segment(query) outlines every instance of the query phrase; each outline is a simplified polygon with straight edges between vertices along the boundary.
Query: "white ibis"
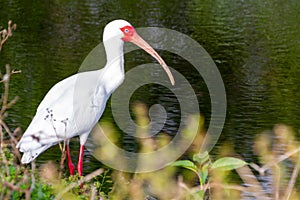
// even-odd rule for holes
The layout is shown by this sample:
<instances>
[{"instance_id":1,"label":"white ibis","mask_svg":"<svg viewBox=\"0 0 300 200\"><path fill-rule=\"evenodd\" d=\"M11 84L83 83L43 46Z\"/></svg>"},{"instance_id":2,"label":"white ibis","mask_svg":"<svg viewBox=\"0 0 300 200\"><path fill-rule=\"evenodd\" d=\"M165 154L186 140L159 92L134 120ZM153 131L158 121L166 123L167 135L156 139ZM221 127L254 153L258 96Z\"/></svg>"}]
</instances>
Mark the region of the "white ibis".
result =
<instances>
[{"instance_id":1,"label":"white ibis","mask_svg":"<svg viewBox=\"0 0 300 200\"><path fill-rule=\"evenodd\" d=\"M21 162L25 164L31 162L40 154L50 147L63 140L67 141L72 137L79 136L80 140L80 150L77 168L79 176L82 176L82 164L85 144L89 134L102 115L108 99L112 93L124 80L124 65L123 48L124 42L131 42L143 49L156 59L166 72L173 86L174 84L174 79L169 69L163 60L152 47L139 36L131 24L124 20L115 20L106 25L103 35L103 41L106 53L107 63L103 69L76 74L61 81L52 87L40 104L33 119L19 142L17 146L23 154ZM72 176L74 173L74 166L71 159L68 141L66 147L68 161L68 166ZM84 88L79 88L78 83L82 79L84 83ZM73 94L79 89L83 91L78 91L84 95L77 95Z\"/></svg>"}]
</instances>

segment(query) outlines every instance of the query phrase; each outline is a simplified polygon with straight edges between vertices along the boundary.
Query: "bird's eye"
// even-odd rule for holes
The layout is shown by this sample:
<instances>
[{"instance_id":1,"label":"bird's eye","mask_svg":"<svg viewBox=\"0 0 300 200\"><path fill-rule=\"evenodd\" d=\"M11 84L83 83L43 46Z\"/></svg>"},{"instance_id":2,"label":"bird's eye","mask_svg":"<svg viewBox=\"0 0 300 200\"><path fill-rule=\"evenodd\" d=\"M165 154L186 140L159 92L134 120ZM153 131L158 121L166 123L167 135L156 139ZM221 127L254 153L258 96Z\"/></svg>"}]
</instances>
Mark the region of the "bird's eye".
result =
<instances>
[{"instance_id":1,"label":"bird's eye","mask_svg":"<svg viewBox=\"0 0 300 200\"><path fill-rule=\"evenodd\" d=\"M127 33L129 32L129 29L125 29L124 32Z\"/></svg>"}]
</instances>

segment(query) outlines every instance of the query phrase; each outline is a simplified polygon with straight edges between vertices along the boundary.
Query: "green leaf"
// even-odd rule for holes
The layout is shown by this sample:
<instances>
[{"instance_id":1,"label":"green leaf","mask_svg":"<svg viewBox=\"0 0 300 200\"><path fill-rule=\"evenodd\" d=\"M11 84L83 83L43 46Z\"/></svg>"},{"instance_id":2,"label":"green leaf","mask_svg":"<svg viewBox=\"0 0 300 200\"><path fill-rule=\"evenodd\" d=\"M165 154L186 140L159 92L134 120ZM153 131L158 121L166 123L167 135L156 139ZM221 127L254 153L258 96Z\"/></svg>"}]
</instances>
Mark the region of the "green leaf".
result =
<instances>
[{"instance_id":1,"label":"green leaf","mask_svg":"<svg viewBox=\"0 0 300 200\"><path fill-rule=\"evenodd\" d=\"M232 157L225 157L217 160L211 165L211 169L217 169L225 171L236 169L244 166L248 164L244 161L243 160Z\"/></svg>"},{"instance_id":2,"label":"green leaf","mask_svg":"<svg viewBox=\"0 0 300 200\"><path fill-rule=\"evenodd\" d=\"M206 152L195 154L193 156L193 161L198 162L200 164L202 164L208 161L209 161L209 155L207 151L204 151Z\"/></svg>"},{"instance_id":3,"label":"green leaf","mask_svg":"<svg viewBox=\"0 0 300 200\"><path fill-rule=\"evenodd\" d=\"M199 173L200 181L201 185L204 185L207 179L208 175L208 166L206 165L202 167L200 172Z\"/></svg>"},{"instance_id":4,"label":"green leaf","mask_svg":"<svg viewBox=\"0 0 300 200\"><path fill-rule=\"evenodd\" d=\"M189 160L178 160L180 161L176 161L170 164L170 166L178 167L182 167L193 171L196 173L198 173L198 169L196 165L192 162Z\"/></svg>"}]
</instances>

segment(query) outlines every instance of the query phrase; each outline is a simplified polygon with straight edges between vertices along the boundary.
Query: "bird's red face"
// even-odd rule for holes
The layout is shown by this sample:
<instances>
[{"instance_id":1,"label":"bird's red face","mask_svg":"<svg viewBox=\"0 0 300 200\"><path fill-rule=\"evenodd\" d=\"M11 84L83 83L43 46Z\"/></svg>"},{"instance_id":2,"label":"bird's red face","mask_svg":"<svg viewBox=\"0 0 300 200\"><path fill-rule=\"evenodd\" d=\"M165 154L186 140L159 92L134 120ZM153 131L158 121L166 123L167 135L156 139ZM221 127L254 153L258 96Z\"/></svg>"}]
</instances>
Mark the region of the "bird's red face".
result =
<instances>
[{"instance_id":1,"label":"bird's red face","mask_svg":"<svg viewBox=\"0 0 300 200\"><path fill-rule=\"evenodd\" d=\"M126 42L130 42L135 33L135 29L131 26L124 26L124 27L119 29L123 32L124 36L123 35L122 40Z\"/></svg>"},{"instance_id":2,"label":"bird's red face","mask_svg":"<svg viewBox=\"0 0 300 200\"><path fill-rule=\"evenodd\" d=\"M171 72L168 67L164 61L158 54L145 40L140 37L132 26L128 25L125 26L119 29L122 31L123 35L122 40L126 42L131 42L135 44L144 50L156 59L164 69L166 72L170 80L172 85L174 85L175 82Z\"/></svg>"}]
</instances>

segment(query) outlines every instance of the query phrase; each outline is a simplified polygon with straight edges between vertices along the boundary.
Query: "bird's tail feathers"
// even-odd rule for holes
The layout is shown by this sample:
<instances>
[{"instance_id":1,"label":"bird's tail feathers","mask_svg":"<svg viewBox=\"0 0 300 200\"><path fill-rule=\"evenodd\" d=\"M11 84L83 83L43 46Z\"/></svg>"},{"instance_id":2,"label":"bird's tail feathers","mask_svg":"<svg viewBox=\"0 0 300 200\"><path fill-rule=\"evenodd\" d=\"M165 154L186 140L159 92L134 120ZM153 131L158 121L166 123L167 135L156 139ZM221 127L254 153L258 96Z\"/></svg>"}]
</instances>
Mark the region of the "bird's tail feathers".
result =
<instances>
[{"instance_id":1,"label":"bird's tail feathers","mask_svg":"<svg viewBox=\"0 0 300 200\"><path fill-rule=\"evenodd\" d=\"M32 162L36 157L47 149L51 146L53 145L44 145L39 148L32 150L24 152L24 153L21 160L22 163L25 164Z\"/></svg>"}]
</instances>

